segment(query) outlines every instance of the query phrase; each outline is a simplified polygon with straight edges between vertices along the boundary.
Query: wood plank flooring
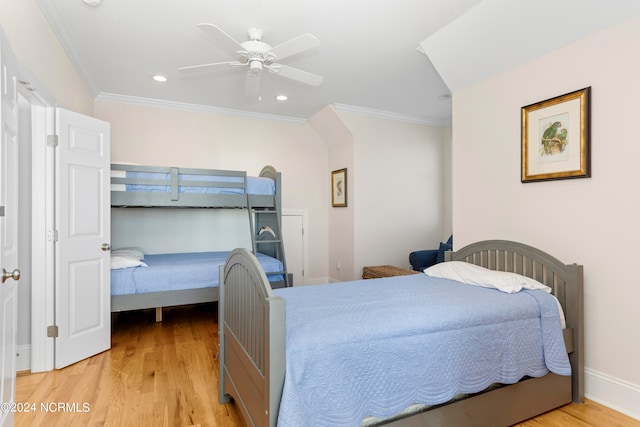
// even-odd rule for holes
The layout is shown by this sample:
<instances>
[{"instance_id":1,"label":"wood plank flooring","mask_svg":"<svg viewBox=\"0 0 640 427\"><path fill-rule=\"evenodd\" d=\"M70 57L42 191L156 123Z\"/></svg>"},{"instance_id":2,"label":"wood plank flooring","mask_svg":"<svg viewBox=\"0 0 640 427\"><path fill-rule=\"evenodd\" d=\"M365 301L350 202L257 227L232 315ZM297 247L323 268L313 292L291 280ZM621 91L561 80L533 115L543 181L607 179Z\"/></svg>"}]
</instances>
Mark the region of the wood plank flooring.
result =
<instances>
[{"instance_id":1,"label":"wood plank flooring","mask_svg":"<svg viewBox=\"0 0 640 427\"><path fill-rule=\"evenodd\" d=\"M154 309L113 315L112 334L112 349L63 369L44 373L20 373L17 380L16 402L29 405L34 411L16 413L15 426L164 426L243 427L241 417L233 404L221 405L217 403L218 365L216 355L218 332L216 303L164 309L163 323L156 323ZM568 405L520 424L519 427L598 427L603 426L640 427L640 422L589 400L585 405Z\"/></svg>"},{"instance_id":2,"label":"wood plank flooring","mask_svg":"<svg viewBox=\"0 0 640 427\"><path fill-rule=\"evenodd\" d=\"M155 309L114 314L112 325L112 349L58 371L21 375L17 379L16 401L37 403L37 412L16 414L16 426L195 426L242 426L240 416L233 405L218 405L217 400L218 363L216 357L218 337L216 304L205 304L196 306L164 309L163 323L155 323ZM40 402L88 403L89 412L48 412L40 410Z\"/></svg>"}]
</instances>

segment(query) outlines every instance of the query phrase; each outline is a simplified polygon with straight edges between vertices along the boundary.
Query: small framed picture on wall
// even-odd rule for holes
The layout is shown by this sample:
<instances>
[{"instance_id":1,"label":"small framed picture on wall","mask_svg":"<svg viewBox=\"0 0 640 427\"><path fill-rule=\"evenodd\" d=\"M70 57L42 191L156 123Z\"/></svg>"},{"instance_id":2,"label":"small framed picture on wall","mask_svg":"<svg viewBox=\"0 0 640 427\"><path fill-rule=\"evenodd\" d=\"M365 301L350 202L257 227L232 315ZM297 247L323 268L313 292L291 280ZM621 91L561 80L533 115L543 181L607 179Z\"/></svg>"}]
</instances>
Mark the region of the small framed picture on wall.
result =
<instances>
[{"instance_id":1,"label":"small framed picture on wall","mask_svg":"<svg viewBox=\"0 0 640 427\"><path fill-rule=\"evenodd\" d=\"M347 207L347 169L343 168L338 170L332 171L331 179L332 195L332 207Z\"/></svg>"}]
</instances>

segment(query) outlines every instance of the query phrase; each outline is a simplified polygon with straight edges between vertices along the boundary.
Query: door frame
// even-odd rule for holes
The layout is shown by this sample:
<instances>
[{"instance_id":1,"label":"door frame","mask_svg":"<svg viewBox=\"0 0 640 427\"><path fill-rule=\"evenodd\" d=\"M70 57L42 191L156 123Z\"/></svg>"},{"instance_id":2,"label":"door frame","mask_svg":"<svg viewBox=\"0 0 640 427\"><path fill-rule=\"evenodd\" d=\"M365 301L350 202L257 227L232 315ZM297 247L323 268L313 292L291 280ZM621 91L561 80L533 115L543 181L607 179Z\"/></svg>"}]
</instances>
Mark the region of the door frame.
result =
<instances>
[{"instance_id":1,"label":"door frame","mask_svg":"<svg viewBox=\"0 0 640 427\"><path fill-rule=\"evenodd\" d=\"M47 326L55 324L55 227L54 192L55 180L55 166L53 149L47 146L47 136L55 133L54 125L55 107L32 106L32 130L33 134L32 163L32 277L31 290L32 294L31 311L31 372L37 372L48 371L54 369L55 340L47 336Z\"/></svg>"},{"instance_id":2,"label":"door frame","mask_svg":"<svg viewBox=\"0 0 640 427\"><path fill-rule=\"evenodd\" d=\"M54 324L55 314L55 255L53 241L54 219L55 171L54 152L47 144L47 135L55 134L55 108L58 102L27 69L19 63L19 92L31 105L32 157L31 161L32 169L32 225L31 256L32 261L31 278L31 325L30 368L33 373L52 370L54 366L54 340L47 337L47 326Z\"/></svg>"}]
</instances>

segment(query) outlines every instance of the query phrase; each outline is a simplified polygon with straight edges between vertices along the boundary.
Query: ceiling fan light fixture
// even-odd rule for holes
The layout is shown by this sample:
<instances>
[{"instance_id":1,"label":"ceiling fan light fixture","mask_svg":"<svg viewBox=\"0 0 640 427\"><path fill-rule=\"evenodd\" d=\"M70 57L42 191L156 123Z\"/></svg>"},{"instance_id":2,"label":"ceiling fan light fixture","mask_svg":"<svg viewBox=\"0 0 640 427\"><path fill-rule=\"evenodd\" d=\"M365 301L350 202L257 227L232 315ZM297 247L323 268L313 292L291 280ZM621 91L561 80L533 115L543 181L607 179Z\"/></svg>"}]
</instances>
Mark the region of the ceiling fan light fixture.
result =
<instances>
[{"instance_id":1,"label":"ceiling fan light fixture","mask_svg":"<svg viewBox=\"0 0 640 427\"><path fill-rule=\"evenodd\" d=\"M251 76L260 76L262 71L262 67L263 65L261 61L259 60L254 59L249 61L249 67L248 74Z\"/></svg>"}]
</instances>

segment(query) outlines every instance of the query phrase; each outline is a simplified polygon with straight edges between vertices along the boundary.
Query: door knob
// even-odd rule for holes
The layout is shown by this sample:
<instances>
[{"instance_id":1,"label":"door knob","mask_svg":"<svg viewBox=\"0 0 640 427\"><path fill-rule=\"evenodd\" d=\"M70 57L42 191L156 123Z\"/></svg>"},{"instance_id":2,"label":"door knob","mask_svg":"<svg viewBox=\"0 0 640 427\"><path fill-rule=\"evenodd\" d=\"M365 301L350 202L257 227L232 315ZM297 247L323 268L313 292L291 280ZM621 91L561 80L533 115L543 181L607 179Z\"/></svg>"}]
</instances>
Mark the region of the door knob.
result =
<instances>
[{"instance_id":1,"label":"door knob","mask_svg":"<svg viewBox=\"0 0 640 427\"><path fill-rule=\"evenodd\" d=\"M21 273L19 269L15 269L10 273L6 271L3 267L2 272L2 283L3 283L8 279L12 279L16 281L18 281L20 277Z\"/></svg>"},{"instance_id":2,"label":"door knob","mask_svg":"<svg viewBox=\"0 0 640 427\"><path fill-rule=\"evenodd\" d=\"M103 243L101 247L101 250L104 251L109 251L111 249L111 245L107 243Z\"/></svg>"}]
</instances>

